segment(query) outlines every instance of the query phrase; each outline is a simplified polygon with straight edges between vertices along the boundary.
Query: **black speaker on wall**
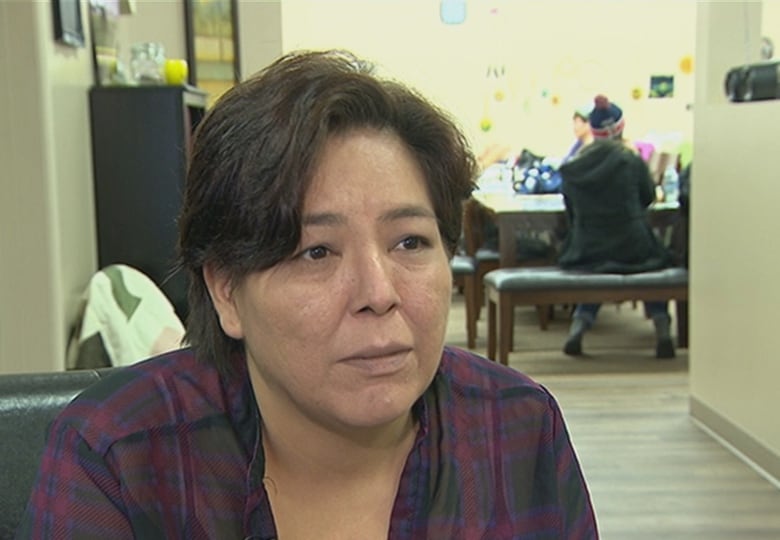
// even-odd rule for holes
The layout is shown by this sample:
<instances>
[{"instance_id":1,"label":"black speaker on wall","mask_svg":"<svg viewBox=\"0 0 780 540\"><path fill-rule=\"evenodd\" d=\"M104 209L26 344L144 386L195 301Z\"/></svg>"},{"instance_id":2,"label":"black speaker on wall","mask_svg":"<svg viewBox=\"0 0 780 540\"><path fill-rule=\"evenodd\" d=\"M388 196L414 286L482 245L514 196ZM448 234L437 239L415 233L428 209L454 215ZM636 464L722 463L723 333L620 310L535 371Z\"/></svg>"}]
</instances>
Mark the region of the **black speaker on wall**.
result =
<instances>
[{"instance_id":1,"label":"black speaker on wall","mask_svg":"<svg viewBox=\"0 0 780 540\"><path fill-rule=\"evenodd\" d=\"M734 67L727 72L725 80L725 91L729 100L733 102L746 102L776 99L780 99L780 62L765 62Z\"/></svg>"}]
</instances>

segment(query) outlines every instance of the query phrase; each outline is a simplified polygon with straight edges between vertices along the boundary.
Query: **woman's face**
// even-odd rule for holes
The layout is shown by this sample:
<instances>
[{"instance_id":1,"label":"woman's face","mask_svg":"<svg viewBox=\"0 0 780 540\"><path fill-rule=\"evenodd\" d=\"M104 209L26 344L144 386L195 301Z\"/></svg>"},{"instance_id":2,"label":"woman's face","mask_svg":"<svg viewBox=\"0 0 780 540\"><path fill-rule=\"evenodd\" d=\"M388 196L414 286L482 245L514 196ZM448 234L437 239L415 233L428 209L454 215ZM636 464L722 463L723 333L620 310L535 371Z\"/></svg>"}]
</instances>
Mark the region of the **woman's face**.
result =
<instances>
[{"instance_id":1,"label":"woman's face","mask_svg":"<svg viewBox=\"0 0 780 540\"><path fill-rule=\"evenodd\" d=\"M351 132L331 139L325 148L303 202L301 243L295 257L249 276L233 290L225 280L205 273L226 334L244 340L250 372L260 406L283 411L293 419L341 431L378 427L406 417L412 405L430 383L440 362L450 304L452 277L423 174L402 142L393 134L368 130Z\"/></svg>"},{"instance_id":2,"label":"woman's face","mask_svg":"<svg viewBox=\"0 0 780 540\"><path fill-rule=\"evenodd\" d=\"M584 119L577 115L573 116L573 130L574 134L577 139L581 140L590 134L590 125L588 121Z\"/></svg>"}]
</instances>

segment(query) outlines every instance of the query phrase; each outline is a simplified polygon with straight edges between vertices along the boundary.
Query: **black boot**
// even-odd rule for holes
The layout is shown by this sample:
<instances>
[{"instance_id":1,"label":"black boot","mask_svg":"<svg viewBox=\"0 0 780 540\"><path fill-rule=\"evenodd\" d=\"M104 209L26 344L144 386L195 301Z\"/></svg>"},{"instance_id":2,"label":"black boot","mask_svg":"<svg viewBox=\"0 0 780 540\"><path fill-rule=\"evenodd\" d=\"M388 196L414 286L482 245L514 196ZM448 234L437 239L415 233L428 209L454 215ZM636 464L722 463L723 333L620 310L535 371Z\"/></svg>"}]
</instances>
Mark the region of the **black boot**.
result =
<instances>
[{"instance_id":1,"label":"black boot","mask_svg":"<svg viewBox=\"0 0 780 540\"><path fill-rule=\"evenodd\" d=\"M671 320L669 314L661 314L653 317L653 321L656 333L656 357L660 359L670 359L676 357L675 348L670 333L670 324Z\"/></svg>"},{"instance_id":2,"label":"black boot","mask_svg":"<svg viewBox=\"0 0 780 540\"><path fill-rule=\"evenodd\" d=\"M584 332L588 330L591 324L585 319L578 317L573 317L568 336L563 349L564 353L570 356L582 356L582 339Z\"/></svg>"}]
</instances>

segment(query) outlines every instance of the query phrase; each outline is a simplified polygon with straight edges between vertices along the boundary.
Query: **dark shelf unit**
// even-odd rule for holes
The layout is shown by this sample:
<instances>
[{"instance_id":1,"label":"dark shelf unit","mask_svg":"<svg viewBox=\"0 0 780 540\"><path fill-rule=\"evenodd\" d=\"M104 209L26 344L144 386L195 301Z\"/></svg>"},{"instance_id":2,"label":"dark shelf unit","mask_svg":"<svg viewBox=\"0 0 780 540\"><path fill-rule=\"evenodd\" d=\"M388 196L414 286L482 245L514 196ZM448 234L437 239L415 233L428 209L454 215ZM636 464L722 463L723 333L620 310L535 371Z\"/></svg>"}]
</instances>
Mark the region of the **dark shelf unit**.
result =
<instances>
[{"instance_id":1,"label":"dark shelf unit","mask_svg":"<svg viewBox=\"0 0 780 540\"><path fill-rule=\"evenodd\" d=\"M92 87L89 93L91 125L95 204L99 268L120 262L132 266L145 273L162 289L184 322L187 316L186 279L181 273L172 274L177 234L176 222L180 207L192 132L205 114L207 95L193 88L166 86L112 87Z\"/></svg>"}]
</instances>

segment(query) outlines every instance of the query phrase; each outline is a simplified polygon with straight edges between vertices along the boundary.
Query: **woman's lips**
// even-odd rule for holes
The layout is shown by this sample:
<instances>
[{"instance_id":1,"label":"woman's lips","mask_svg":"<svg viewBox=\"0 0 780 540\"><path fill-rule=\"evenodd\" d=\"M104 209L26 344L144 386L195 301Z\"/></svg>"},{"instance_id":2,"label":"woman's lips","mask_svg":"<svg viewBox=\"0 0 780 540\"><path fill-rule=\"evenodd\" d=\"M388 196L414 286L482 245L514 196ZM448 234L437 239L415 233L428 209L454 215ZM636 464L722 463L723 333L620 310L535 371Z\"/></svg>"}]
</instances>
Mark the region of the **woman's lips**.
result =
<instances>
[{"instance_id":1,"label":"woman's lips","mask_svg":"<svg viewBox=\"0 0 780 540\"><path fill-rule=\"evenodd\" d=\"M412 347L392 346L374 347L363 349L351 354L341 362L345 364L362 371L371 376L379 376L390 375L399 372L407 366Z\"/></svg>"}]
</instances>

